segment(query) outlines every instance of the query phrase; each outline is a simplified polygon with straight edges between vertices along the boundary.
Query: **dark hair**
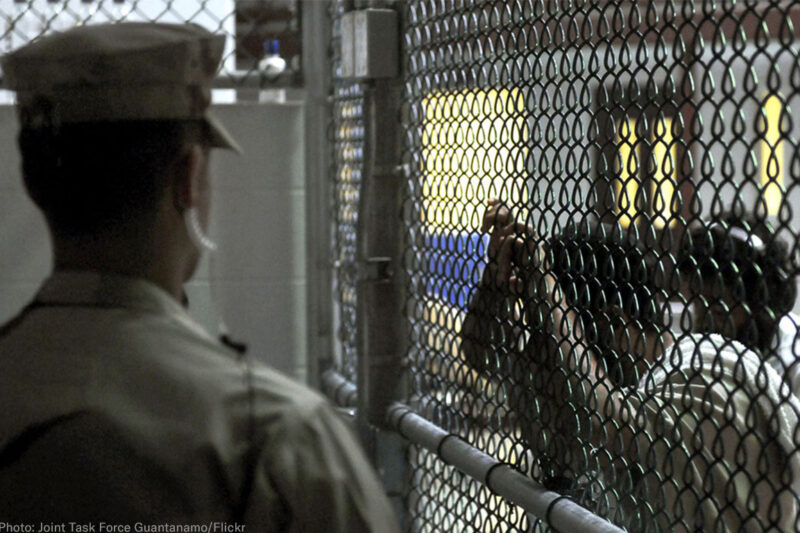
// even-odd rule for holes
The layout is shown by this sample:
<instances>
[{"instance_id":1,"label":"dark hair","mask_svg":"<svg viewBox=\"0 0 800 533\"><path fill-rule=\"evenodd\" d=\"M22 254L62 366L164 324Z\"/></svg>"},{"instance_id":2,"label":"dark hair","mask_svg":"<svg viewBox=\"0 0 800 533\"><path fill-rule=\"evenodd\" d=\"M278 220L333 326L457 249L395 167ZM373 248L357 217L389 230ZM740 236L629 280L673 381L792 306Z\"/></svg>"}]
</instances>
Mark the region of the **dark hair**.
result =
<instances>
[{"instance_id":1,"label":"dark hair","mask_svg":"<svg viewBox=\"0 0 800 533\"><path fill-rule=\"evenodd\" d=\"M549 246L551 268L563 291L568 303L575 306L582 312L594 314L619 308L632 320L638 320L643 327L654 329L660 322L659 313L654 301L659 290L654 278L654 258L628 239L624 229L617 225L599 224L587 230L578 230L572 227L552 239Z\"/></svg>"},{"instance_id":2,"label":"dark hair","mask_svg":"<svg viewBox=\"0 0 800 533\"><path fill-rule=\"evenodd\" d=\"M784 241L776 237L774 228L767 222L752 215L727 212L689 231L682 247L678 262L678 267L682 276L697 272L704 284L720 279L727 288L748 307L753 320L748 322L747 326L736 332L736 338L749 347L757 349L764 355L768 355L777 334L780 318L791 310L794 305L797 294L795 279L791 269L788 245Z\"/></svg>"},{"instance_id":3,"label":"dark hair","mask_svg":"<svg viewBox=\"0 0 800 533\"><path fill-rule=\"evenodd\" d=\"M169 167L181 156L186 141L200 139L202 125L198 122L174 121L120 121L81 123L33 129L22 128L18 138L22 159L22 173L28 194L44 213L54 233L66 236L90 234L102 228L120 224L152 215L165 189Z\"/></svg>"},{"instance_id":4,"label":"dark hair","mask_svg":"<svg viewBox=\"0 0 800 533\"><path fill-rule=\"evenodd\" d=\"M636 246L620 225L599 224L584 230L570 228L550 241L549 249L551 269L565 295L566 302L574 307L580 318L585 339L594 351L603 361L612 381L619 385L632 383L621 363L622 355L614 341L614 329L621 325L619 311L623 312L629 321L635 321L643 330L658 331L663 327L658 305L660 291L655 281L654 257ZM604 325L611 330L603 332L599 326Z\"/></svg>"}]
</instances>

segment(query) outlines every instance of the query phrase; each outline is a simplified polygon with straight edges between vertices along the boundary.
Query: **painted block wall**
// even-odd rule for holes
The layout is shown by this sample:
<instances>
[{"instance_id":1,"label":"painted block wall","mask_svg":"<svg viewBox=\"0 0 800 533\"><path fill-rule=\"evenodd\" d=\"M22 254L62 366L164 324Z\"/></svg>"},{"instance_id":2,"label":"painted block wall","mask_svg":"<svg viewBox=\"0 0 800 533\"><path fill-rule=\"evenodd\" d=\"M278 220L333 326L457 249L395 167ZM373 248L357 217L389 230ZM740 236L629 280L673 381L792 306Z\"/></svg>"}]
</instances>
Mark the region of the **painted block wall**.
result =
<instances>
[{"instance_id":1,"label":"painted block wall","mask_svg":"<svg viewBox=\"0 0 800 533\"><path fill-rule=\"evenodd\" d=\"M272 104L241 104L217 106L214 112L244 147L244 156L220 150L211 151L212 216L209 234L220 246L216 254L206 256L186 287L192 314L211 331L215 333L222 318L233 337L246 343L251 354L284 372L304 380L306 371L307 331L306 308L306 197L304 162L304 115L302 103ZM49 240L43 218L25 194L21 179L16 145L17 123L13 108L0 105L0 323L4 323L29 301L51 269L52 259Z\"/></svg>"}]
</instances>

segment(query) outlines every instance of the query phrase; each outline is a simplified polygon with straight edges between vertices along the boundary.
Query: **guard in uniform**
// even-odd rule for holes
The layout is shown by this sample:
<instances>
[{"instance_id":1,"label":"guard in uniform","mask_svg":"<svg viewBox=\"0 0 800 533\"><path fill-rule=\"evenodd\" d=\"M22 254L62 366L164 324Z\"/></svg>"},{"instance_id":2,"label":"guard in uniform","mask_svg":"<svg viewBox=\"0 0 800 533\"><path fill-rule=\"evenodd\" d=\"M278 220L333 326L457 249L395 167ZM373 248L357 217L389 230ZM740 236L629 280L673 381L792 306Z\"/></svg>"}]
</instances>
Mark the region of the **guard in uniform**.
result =
<instances>
[{"instance_id":1,"label":"guard in uniform","mask_svg":"<svg viewBox=\"0 0 800 533\"><path fill-rule=\"evenodd\" d=\"M223 52L223 38L193 25L125 23L81 27L39 39L3 58L6 85L17 91L23 173L28 193L46 217L54 249L54 270L31 303L0 331L0 514L3 523L61 525L71 522L91 527L129 525L140 531L185 531L394 532L398 526L383 490L353 437L326 401L311 390L221 344L194 321L181 304L182 284L193 274L201 254L210 198L208 163L212 147L237 148L235 141L208 112L210 86Z\"/></svg>"}]
</instances>

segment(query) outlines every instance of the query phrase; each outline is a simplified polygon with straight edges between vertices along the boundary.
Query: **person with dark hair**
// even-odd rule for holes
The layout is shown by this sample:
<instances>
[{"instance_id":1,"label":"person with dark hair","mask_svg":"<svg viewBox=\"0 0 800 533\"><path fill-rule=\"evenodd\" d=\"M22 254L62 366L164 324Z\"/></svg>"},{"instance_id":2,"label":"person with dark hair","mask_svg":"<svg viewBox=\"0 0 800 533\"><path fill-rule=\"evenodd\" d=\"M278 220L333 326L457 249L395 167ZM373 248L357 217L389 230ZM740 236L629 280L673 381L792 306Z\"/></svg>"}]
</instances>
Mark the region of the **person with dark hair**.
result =
<instances>
[{"instance_id":1,"label":"person with dark hair","mask_svg":"<svg viewBox=\"0 0 800 533\"><path fill-rule=\"evenodd\" d=\"M582 227L570 225L559 234L541 241L542 251L547 256L551 274L564 289L565 300L584 324L592 324L591 342L613 380L619 384L636 384L639 369L626 352L619 353L615 331L622 326L619 317L622 311L641 318L642 327L653 329L662 322L655 302L658 291L648 274L653 258L626 240L622 228L607 223ZM495 259L510 228L495 224L487 248L489 260L484 271L482 282L473 290L462 329L462 352L470 366L483 372L507 371L517 366L511 374L522 376L513 348L525 334L522 314L519 295L513 294L502 280L509 274L499 270ZM511 212L507 207L493 200L484 223L484 232L492 227L493 217L510 220ZM533 229L517 222L517 233L532 235Z\"/></svg>"},{"instance_id":2,"label":"person with dark hair","mask_svg":"<svg viewBox=\"0 0 800 533\"><path fill-rule=\"evenodd\" d=\"M54 269L32 302L0 330L0 517L8 524L66 524L188 528L233 531L267 531L394 532L398 526L385 494L353 435L329 404L310 389L245 356L243 345L221 343L192 319L184 307L183 284L193 275L202 253L215 245L205 234L210 206L209 162L212 148L239 148L231 136L209 113L210 87L223 53L224 39L192 24L121 23L83 26L44 37L7 55L3 61L4 82L17 92L22 167L26 190L45 216L54 249Z\"/></svg>"},{"instance_id":3,"label":"person with dark hair","mask_svg":"<svg viewBox=\"0 0 800 533\"><path fill-rule=\"evenodd\" d=\"M795 393L800 392L800 367L797 363L799 355L794 349L798 323L790 316L797 297L797 281L790 264L787 244L776 236L774 228L767 222L750 215L738 215L733 212L728 212L690 229L679 257L678 266L683 285L682 292L686 301L695 310L695 330L702 332L715 332L740 341L770 363L785 379Z\"/></svg>"},{"instance_id":4,"label":"person with dark hair","mask_svg":"<svg viewBox=\"0 0 800 533\"><path fill-rule=\"evenodd\" d=\"M531 234L530 228L515 221L507 207L493 200L485 216L483 229L491 231L489 281L499 295L523 302L514 324L526 334L515 337L520 359L526 363L531 376L525 384L531 404L518 406L534 410L546 432L566 450L555 462L579 451L582 456L569 464L576 476L581 463L588 473L598 471L597 482L618 497L612 519L632 531L757 531L794 529L798 515L797 488L800 481L800 454L796 437L800 400L783 392L779 375L741 342L715 334L690 334L676 339L660 322L659 299L652 292L652 270L642 254L620 240L603 239L587 253L578 252L584 245L561 246L564 252ZM462 345L470 361L489 357L501 336L496 335L499 320L493 327L480 326L481 320L465 321ZM582 286L601 301L588 314L573 303L581 300L574 281L576 272L583 276ZM602 343L610 342L612 353L625 354L617 378L603 353ZM472 301L480 305L487 290L479 289ZM567 258L570 268L557 264Z\"/></svg>"}]
</instances>

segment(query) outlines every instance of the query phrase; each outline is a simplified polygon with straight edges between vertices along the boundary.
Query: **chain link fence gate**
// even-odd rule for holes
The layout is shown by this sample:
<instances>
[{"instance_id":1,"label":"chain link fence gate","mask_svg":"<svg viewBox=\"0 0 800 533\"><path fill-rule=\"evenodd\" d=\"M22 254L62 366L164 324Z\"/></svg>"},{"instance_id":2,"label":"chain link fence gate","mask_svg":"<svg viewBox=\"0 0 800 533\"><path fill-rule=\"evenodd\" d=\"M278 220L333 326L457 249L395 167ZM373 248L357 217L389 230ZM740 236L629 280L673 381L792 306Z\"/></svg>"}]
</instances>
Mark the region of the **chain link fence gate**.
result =
<instances>
[{"instance_id":1,"label":"chain link fence gate","mask_svg":"<svg viewBox=\"0 0 800 533\"><path fill-rule=\"evenodd\" d=\"M409 476L404 518L408 531L568 531L621 528L628 531L797 531L800 482L796 277L798 269L799 131L791 109L800 106L799 4L781 1L729 1L431 0L390 4L401 16L402 95L398 106L383 111L397 118L404 143L398 168L406 178L404 254L397 266L405 282L406 363L410 387L404 403L390 409L389 424L410 440L407 453ZM352 382L366 353L359 352L356 289L359 275L359 195L372 176L364 171L374 147L363 134L372 119L363 92L376 88L372 82L341 79L334 67L332 141L342 353L338 369ZM339 3L330 6L334 33L343 12L387 5ZM344 380L337 386L353 404L357 390ZM599 518L578 517L581 507Z\"/></svg>"}]
</instances>

